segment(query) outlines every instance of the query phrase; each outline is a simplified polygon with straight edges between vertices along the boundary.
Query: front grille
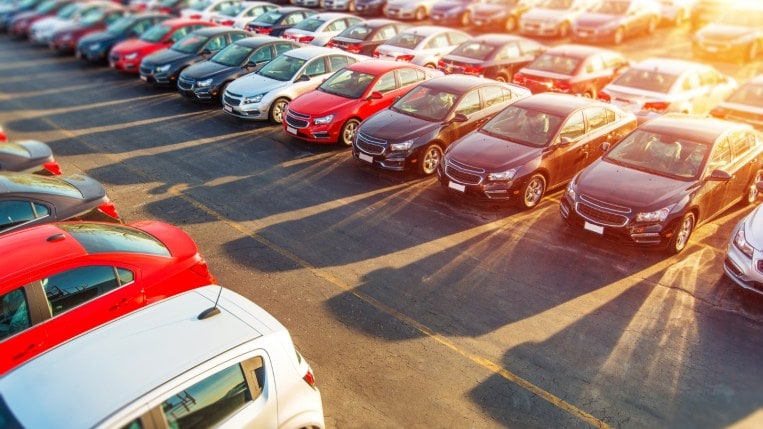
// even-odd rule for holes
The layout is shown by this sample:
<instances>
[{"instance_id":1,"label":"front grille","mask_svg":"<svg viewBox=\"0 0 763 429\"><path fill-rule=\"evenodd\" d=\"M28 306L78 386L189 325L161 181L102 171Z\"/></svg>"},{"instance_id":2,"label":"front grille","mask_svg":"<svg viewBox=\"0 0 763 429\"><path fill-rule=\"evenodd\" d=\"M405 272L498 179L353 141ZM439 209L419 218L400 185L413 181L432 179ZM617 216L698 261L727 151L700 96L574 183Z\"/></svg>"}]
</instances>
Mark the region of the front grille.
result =
<instances>
[{"instance_id":1,"label":"front grille","mask_svg":"<svg viewBox=\"0 0 763 429\"><path fill-rule=\"evenodd\" d=\"M384 152L386 145L386 141L384 140L374 138L362 133L358 133L356 140L356 146L361 150L366 153L373 155L380 155Z\"/></svg>"},{"instance_id":2,"label":"front grille","mask_svg":"<svg viewBox=\"0 0 763 429\"><path fill-rule=\"evenodd\" d=\"M238 106L240 102L240 99L232 97L226 93L225 93L223 97L223 99L224 103L233 106Z\"/></svg>"},{"instance_id":3,"label":"front grille","mask_svg":"<svg viewBox=\"0 0 763 429\"><path fill-rule=\"evenodd\" d=\"M109 58L112 62L116 62L119 61L120 57L119 54L111 54L110 56L109 54Z\"/></svg>"},{"instance_id":4,"label":"front grille","mask_svg":"<svg viewBox=\"0 0 763 429\"><path fill-rule=\"evenodd\" d=\"M486 170L480 168L472 167L454 160L445 160L445 172L448 177L460 183L471 185L477 185L481 183L483 179L482 175L479 173L484 173Z\"/></svg>"},{"instance_id":5,"label":"front grille","mask_svg":"<svg viewBox=\"0 0 763 429\"><path fill-rule=\"evenodd\" d=\"M585 202L578 202L575 206L575 211L583 218L600 225L619 227L623 226L628 222L628 218L624 215L618 214L603 210L601 208L590 205Z\"/></svg>"},{"instance_id":6,"label":"front grille","mask_svg":"<svg viewBox=\"0 0 763 429\"><path fill-rule=\"evenodd\" d=\"M153 70L152 69L151 67L141 66L139 70L141 74L146 75L151 75Z\"/></svg>"},{"instance_id":7,"label":"front grille","mask_svg":"<svg viewBox=\"0 0 763 429\"><path fill-rule=\"evenodd\" d=\"M626 206L622 206L613 204L597 199L585 194L581 194L580 197L581 200L589 205L595 206L600 208L606 210L614 212L626 214L631 213L631 209Z\"/></svg>"},{"instance_id":8,"label":"front grille","mask_svg":"<svg viewBox=\"0 0 763 429\"><path fill-rule=\"evenodd\" d=\"M291 126L295 128L305 128L308 126L309 122L304 120L302 120L290 115L287 111L286 120L287 125Z\"/></svg>"},{"instance_id":9,"label":"front grille","mask_svg":"<svg viewBox=\"0 0 763 429\"><path fill-rule=\"evenodd\" d=\"M181 76L178 80L177 84L179 89L186 90L192 90L195 82L193 80L189 80Z\"/></svg>"}]
</instances>

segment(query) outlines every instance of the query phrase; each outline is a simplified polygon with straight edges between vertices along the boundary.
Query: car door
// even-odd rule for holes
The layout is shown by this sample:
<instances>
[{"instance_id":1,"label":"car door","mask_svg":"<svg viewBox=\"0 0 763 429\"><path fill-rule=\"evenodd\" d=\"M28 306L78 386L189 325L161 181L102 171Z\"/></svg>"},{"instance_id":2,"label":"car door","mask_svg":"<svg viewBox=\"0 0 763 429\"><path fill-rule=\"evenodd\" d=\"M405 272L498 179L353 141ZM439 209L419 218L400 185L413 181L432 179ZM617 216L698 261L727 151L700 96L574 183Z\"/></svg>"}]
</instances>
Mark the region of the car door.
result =
<instances>
[{"instance_id":1,"label":"car door","mask_svg":"<svg viewBox=\"0 0 763 429\"><path fill-rule=\"evenodd\" d=\"M45 298L41 292L40 282L31 282L21 286L15 287L0 294L0 346L4 352L0 354L0 374L1 374L30 358L42 352L48 342L47 335L47 325L42 323L50 317Z\"/></svg>"},{"instance_id":2,"label":"car door","mask_svg":"<svg viewBox=\"0 0 763 429\"><path fill-rule=\"evenodd\" d=\"M755 136L751 132L745 131L735 131L729 134L728 139L731 147L732 155L731 162L727 168L727 172L733 176L727 185L725 199L725 206L727 207L734 204L746 195L748 187L752 182L760 167L760 151Z\"/></svg>"},{"instance_id":3,"label":"car door","mask_svg":"<svg viewBox=\"0 0 763 429\"><path fill-rule=\"evenodd\" d=\"M549 188L568 181L580 170L591 162L591 143L586 137L586 119L582 110L577 110L568 116L561 125L558 133L549 147L544 152L544 158L543 162L549 171Z\"/></svg>"},{"instance_id":4,"label":"car door","mask_svg":"<svg viewBox=\"0 0 763 429\"><path fill-rule=\"evenodd\" d=\"M714 146L711 152L705 169L701 178L700 189L695 200L695 204L699 207L700 213L700 221L714 216L722 210L725 206L726 193L730 180L721 180L710 177L715 170L721 170L730 174L732 173L727 171L732 162L732 154L730 145L728 139L723 136Z\"/></svg>"}]
</instances>

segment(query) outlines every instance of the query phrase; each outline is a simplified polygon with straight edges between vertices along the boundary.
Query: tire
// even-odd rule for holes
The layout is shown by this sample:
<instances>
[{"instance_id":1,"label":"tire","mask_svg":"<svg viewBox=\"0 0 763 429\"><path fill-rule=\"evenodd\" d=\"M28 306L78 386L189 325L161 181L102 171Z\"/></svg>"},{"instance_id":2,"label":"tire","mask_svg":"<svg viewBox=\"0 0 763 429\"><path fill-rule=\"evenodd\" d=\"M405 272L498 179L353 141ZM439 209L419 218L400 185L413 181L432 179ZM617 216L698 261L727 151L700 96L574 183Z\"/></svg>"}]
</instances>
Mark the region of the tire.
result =
<instances>
[{"instance_id":1,"label":"tire","mask_svg":"<svg viewBox=\"0 0 763 429\"><path fill-rule=\"evenodd\" d=\"M423 176L428 176L436 172L437 167L443 156L443 150L437 143L429 143L420 153L418 157L418 173Z\"/></svg>"},{"instance_id":2,"label":"tire","mask_svg":"<svg viewBox=\"0 0 763 429\"><path fill-rule=\"evenodd\" d=\"M507 75L503 74L500 74L495 77L495 81L507 83L511 82L511 80Z\"/></svg>"},{"instance_id":3,"label":"tire","mask_svg":"<svg viewBox=\"0 0 763 429\"><path fill-rule=\"evenodd\" d=\"M559 31L559 38L565 39L566 38L570 36L570 28L571 28L569 23L565 21L560 24Z\"/></svg>"},{"instance_id":4,"label":"tire","mask_svg":"<svg viewBox=\"0 0 763 429\"><path fill-rule=\"evenodd\" d=\"M269 111L269 120L273 123L278 124L282 123L283 116L288 105L288 100L285 98L277 98L271 105Z\"/></svg>"},{"instance_id":5,"label":"tire","mask_svg":"<svg viewBox=\"0 0 763 429\"><path fill-rule=\"evenodd\" d=\"M684 250L689 241L695 225L695 217L693 213L689 212L683 217L676 228L670 241L668 247L669 252L673 254L677 254Z\"/></svg>"},{"instance_id":6,"label":"tire","mask_svg":"<svg viewBox=\"0 0 763 429\"><path fill-rule=\"evenodd\" d=\"M586 91L581 95L586 98L596 99L597 98L596 89L591 89Z\"/></svg>"},{"instance_id":7,"label":"tire","mask_svg":"<svg viewBox=\"0 0 763 429\"><path fill-rule=\"evenodd\" d=\"M746 189L745 194L741 200L741 205L746 206L754 203L757 199L760 193L757 188L756 182L763 181L763 170L758 170L755 175L753 179Z\"/></svg>"},{"instance_id":8,"label":"tire","mask_svg":"<svg viewBox=\"0 0 763 429\"><path fill-rule=\"evenodd\" d=\"M460 24L463 28L464 27L468 26L471 22L470 12L468 10L463 12L460 18Z\"/></svg>"},{"instance_id":9,"label":"tire","mask_svg":"<svg viewBox=\"0 0 763 429\"><path fill-rule=\"evenodd\" d=\"M537 205L540 202L544 195L546 190L546 181L543 175L539 174L535 174L529 178L522 188L521 193L521 199L518 201L521 208L526 209L531 209Z\"/></svg>"},{"instance_id":10,"label":"tire","mask_svg":"<svg viewBox=\"0 0 763 429\"><path fill-rule=\"evenodd\" d=\"M423 66L429 69L434 69L432 70L436 69L436 65L432 63L428 63Z\"/></svg>"},{"instance_id":11,"label":"tire","mask_svg":"<svg viewBox=\"0 0 763 429\"><path fill-rule=\"evenodd\" d=\"M423 7L419 7L414 13L414 17L416 21L423 21L426 17L426 11Z\"/></svg>"},{"instance_id":12,"label":"tire","mask_svg":"<svg viewBox=\"0 0 763 429\"><path fill-rule=\"evenodd\" d=\"M617 28L614 33L613 36L613 42L615 45L619 45L623 42L624 38L624 29L622 28Z\"/></svg>"},{"instance_id":13,"label":"tire","mask_svg":"<svg viewBox=\"0 0 763 429\"><path fill-rule=\"evenodd\" d=\"M747 54L747 60L750 61L754 61L757 57L759 53L759 42L754 40L748 49Z\"/></svg>"},{"instance_id":14,"label":"tire","mask_svg":"<svg viewBox=\"0 0 763 429\"><path fill-rule=\"evenodd\" d=\"M346 122L345 122L341 129L338 142L342 145L348 147L352 146L353 141L358 129L360 122L356 119L350 119Z\"/></svg>"},{"instance_id":15,"label":"tire","mask_svg":"<svg viewBox=\"0 0 763 429\"><path fill-rule=\"evenodd\" d=\"M516 30L517 26L517 19L515 16L511 15L507 18L504 29L508 32L512 32Z\"/></svg>"}]
</instances>

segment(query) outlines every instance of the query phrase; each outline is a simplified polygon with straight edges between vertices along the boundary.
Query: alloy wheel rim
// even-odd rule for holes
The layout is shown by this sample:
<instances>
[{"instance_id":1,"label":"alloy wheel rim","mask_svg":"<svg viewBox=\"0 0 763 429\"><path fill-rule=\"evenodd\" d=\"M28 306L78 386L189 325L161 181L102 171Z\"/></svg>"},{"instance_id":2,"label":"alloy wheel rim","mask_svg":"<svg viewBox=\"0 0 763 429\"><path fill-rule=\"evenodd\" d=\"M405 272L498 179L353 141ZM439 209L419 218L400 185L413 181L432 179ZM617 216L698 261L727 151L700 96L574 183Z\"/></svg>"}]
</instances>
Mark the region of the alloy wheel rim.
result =
<instances>
[{"instance_id":1,"label":"alloy wheel rim","mask_svg":"<svg viewBox=\"0 0 763 429\"><path fill-rule=\"evenodd\" d=\"M428 174L434 172L440 160L440 156L439 151L435 148L431 148L427 153L424 159L424 171Z\"/></svg>"}]
</instances>

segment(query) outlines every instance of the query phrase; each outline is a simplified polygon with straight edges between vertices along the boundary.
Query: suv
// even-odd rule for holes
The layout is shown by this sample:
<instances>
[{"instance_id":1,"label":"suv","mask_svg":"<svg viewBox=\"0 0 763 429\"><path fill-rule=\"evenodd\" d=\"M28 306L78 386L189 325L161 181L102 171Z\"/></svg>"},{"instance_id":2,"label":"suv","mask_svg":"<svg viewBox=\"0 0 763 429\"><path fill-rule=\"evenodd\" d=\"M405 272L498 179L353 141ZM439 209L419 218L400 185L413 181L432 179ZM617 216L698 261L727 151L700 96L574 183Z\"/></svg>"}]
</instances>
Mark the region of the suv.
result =
<instances>
[{"instance_id":1,"label":"suv","mask_svg":"<svg viewBox=\"0 0 763 429\"><path fill-rule=\"evenodd\" d=\"M46 353L6 374L0 382L0 420L10 427L58 427L64 415L67 427L151 428L188 427L201 424L205 427L324 428L321 394L315 386L312 368L295 349L287 329L267 312L242 296L219 286L206 286L161 301L88 332ZM39 401L50 394L57 400Z\"/></svg>"}]
</instances>

